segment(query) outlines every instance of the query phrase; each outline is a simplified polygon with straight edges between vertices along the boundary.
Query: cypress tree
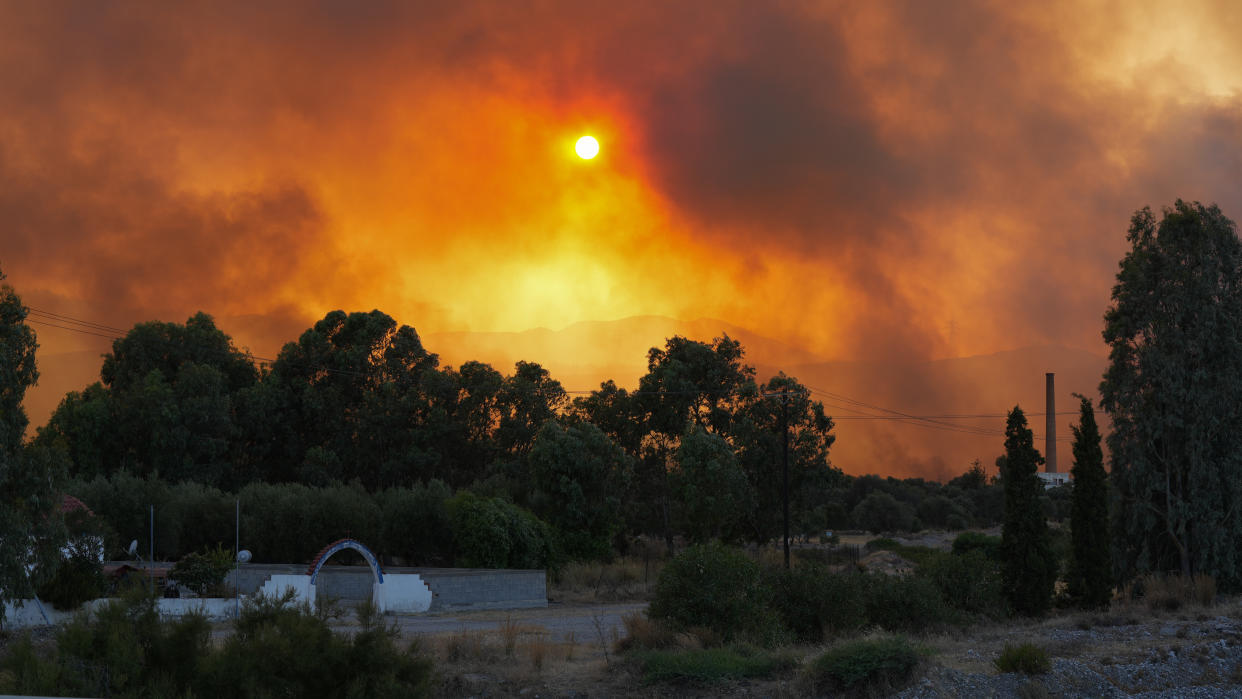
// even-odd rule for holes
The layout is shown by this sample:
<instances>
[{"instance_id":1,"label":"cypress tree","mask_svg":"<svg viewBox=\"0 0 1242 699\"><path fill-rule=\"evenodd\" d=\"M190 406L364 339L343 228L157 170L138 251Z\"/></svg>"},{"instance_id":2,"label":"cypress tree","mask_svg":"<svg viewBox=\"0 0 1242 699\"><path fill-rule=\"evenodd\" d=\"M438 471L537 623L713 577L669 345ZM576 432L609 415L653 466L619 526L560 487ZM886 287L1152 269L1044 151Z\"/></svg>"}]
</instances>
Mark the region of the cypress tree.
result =
<instances>
[{"instance_id":1,"label":"cypress tree","mask_svg":"<svg viewBox=\"0 0 1242 699\"><path fill-rule=\"evenodd\" d=\"M1106 607L1111 597L1112 579L1109 558L1107 493L1107 476L1103 466L1103 456L1100 433L1095 420L1093 406L1090 399L1080 395L1081 405L1080 424L1072 427L1074 438L1073 450L1074 462L1072 469L1073 483L1071 506L1072 538L1071 560L1068 578L1068 593L1078 606L1090 609Z\"/></svg>"},{"instance_id":2,"label":"cypress tree","mask_svg":"<svg viewBox=\"0 0 1242 699\"><path fill-rule=\"evenodd\" d=\"M1042 614L1049 608L1057 571L1057 564L1052 553L1050 538L1040 498L1044 486L1037 475L1037 468L1044 460L1033 444L1033 435L1020 408L1015 406L1007 418L1005 447L1006 453L1002 465L1002 479L1005 496L1005 504L1000 553L1003 589L1011 608L1020 614L1034 616Z\"/></svg>"}]
</instances>

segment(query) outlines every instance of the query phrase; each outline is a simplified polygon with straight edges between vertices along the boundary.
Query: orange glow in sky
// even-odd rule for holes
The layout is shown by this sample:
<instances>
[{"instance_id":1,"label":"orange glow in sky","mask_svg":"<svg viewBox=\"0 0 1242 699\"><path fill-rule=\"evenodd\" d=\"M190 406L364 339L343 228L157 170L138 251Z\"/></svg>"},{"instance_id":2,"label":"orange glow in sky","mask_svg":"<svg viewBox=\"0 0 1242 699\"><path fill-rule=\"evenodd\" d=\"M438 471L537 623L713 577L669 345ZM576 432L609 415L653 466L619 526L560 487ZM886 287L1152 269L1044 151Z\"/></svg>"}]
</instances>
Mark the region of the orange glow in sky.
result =
<instances>
[{"instance_id":1,"label":"orange glow in sky","mask_svg":"<svg viewBox=\"0 0 1242 699\"><path fill-rule=\"evenodd\" d=\"M1102 354L1100 327L1131 212L1182 198L1218 203L1234 219L1242 218L1242 22L1236 2L928 3L549 3L428 2L304 3L1 3L0 14L0 266L29 304L124 328L146 319L183 320L201 308L257 353L270 355L330 309L382 310L421 332L516 331L638 316L720 319L828 359L914 361L1053 344ZM44 354L101 349L98 338L42 331ZM578 139L586 133L605 146L588 162ZM574 360L590 362L592 347L574 347Z\"/></svg>"}]
</instances>

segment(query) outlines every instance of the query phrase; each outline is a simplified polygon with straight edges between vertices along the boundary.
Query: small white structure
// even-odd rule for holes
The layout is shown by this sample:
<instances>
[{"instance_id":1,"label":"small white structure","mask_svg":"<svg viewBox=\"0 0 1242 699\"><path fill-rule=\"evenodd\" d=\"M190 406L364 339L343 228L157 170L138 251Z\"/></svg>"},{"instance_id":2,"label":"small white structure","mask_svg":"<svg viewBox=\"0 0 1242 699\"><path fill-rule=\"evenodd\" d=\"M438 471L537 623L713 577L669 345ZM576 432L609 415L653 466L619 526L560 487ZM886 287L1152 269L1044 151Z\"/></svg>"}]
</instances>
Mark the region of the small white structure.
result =
<instances>
[{"instance_id":1,"label":"small white structure","mask_svg":"<svg viewBox=\"0 0 1242 699\"><path fill-rule=\"evenodd\" d=\"M1071 483L1072 479L1070 474L1065 472L1037 472L1037 476L1044 482L1045 489L1049 489Z\"/></svg>"},{"instance_id":2,"label":"small white structure","mask_svg":"<svg viewBox=\"0 0 1242 699\"><path fill-rule=\"evenodd\" d=\"M302 574L286 575L273 575L264 583L258 594L266 597L279 599L283 597L289 589L294 591L295 597L294 601L298 603L304 602L308 604L310 610L314 612L316 601L316 587L311 576Z\"/></svg>"},{"instance_id":3,"label":"small white structure","mask_svg":"<svg viewBox=\"0 0 1242 699\"><path fill-rule=\"evenodd\" d=\"M432 601L432 594L429 588L418 574L387 574L383 583L374 584L373 601L380 612L403 613L416 613L428 611Z\"/></svg>"}]
</instances>

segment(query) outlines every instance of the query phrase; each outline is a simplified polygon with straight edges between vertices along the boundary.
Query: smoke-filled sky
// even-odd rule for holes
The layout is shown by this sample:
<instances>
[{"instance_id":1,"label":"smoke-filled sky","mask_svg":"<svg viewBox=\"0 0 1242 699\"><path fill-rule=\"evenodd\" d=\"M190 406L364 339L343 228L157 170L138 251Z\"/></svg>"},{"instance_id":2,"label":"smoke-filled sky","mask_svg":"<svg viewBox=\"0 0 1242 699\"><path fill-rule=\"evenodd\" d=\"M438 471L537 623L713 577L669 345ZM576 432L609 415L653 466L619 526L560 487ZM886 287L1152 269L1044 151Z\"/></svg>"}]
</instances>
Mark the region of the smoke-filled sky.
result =
<instances>
[{"instance_id":1,"label":"smoke-filled sky","mask_svg":"<svg viewBox=\"0 0 1242 699\"><path fill-rule=\"evenodd\" d=\"M1217 203L1235 220L1242 216L1242 6L1235 2L728 2L301 2L107 3L0 1L0 267L31 306L124 327L151 318L182 321L199 308L210 313L243 344L268 355L330 309L380 309L421 331L512 331L642 315L719 318L833 359L927 359L1054 343L1101 353L1101 321L1132 211L1182 198ZM99 346L98 338L40 330L45 352ZM600 139L601 156L589 162L573 155L573 141L586 132Z\"/></svg>"}]
</instances>

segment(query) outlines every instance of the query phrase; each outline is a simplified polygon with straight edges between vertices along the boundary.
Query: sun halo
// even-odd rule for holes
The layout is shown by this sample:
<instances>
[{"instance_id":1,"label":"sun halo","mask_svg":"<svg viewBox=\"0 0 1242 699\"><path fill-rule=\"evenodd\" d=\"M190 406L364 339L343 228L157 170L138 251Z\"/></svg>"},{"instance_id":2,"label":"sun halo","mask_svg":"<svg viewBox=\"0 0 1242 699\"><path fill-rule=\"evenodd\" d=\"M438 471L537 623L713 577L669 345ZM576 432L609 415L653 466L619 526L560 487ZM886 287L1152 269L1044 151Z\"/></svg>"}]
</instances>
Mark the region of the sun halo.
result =
<instances>
[{"instance_id":1,"label":"sun halo","mask_svg":"<svg viewBox=\"0 0 1242 699\"><path fill-rule=\"evenodd\" d=\"M594 137L587 135L578 139L575 145L575 151L580 158L588 160L593 158L598 154L600 147L598 142Z\"/></svg>"}]
</instances>

